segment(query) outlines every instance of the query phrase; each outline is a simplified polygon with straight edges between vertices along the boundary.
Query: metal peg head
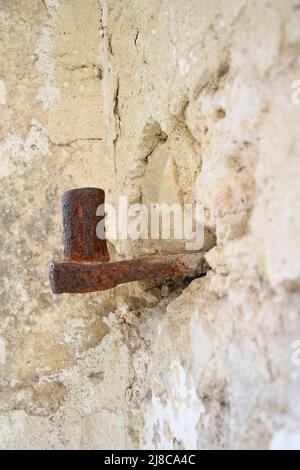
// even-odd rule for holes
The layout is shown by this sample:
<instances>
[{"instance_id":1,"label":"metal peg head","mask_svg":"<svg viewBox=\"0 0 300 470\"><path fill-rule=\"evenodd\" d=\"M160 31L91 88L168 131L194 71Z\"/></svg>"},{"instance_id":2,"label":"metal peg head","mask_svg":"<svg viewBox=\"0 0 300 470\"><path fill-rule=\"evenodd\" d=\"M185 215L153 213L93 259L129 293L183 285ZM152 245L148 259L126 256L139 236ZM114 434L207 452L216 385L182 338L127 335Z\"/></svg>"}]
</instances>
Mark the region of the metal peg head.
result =
<instances>
[{"instance_id":1,"label":"metal peg head","mask_svg":"<svg viewBox=\"0 0 300 470\"><path fill-rule=\"evenodd\" d=\"M103 190L98 188L82 188L65 191L62 198L62 211L64 234L64 261L91 262L101 262L108 261L109 257L106 240L102 240L97 237L96 230L97 225L101 218L96 213L98 206L105 203L105 194Z\"/></svg>"}]
</instances>

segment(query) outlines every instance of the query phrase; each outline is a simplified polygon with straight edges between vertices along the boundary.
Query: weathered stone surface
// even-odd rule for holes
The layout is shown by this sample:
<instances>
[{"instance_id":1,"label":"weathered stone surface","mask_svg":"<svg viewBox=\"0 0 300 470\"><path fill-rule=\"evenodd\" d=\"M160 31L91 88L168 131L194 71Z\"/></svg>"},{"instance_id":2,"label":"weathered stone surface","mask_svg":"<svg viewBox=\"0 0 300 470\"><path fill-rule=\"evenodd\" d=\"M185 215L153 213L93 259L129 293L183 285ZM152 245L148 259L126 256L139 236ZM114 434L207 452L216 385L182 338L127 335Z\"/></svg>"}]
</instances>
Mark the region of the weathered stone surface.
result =
<instances>
[{"instance_id":1,"label":"weathered stone surface","mask_svg":"<svg viewBox=\"0 0 300 470\"><path fill-rule=\"evenodd\" d=\"M300 268L299 210L300 192L299 134L300 106L292 103L293 82L300 79L300 8L295 0L255 1L207 1L67 0L1 0L0 83L1 272L0 393L0 448L260 448L299 447L299 365L292 361L295 342L300 339L299 290ZM115 202L119 195L127 195L130 202L202 203L209 263L212 271L204 278L196 279L189 285L139 283L92 295L55 297L49 292L46 264L53 255L60 256L62 244L59 204L62 190L81 186L98 186L105 189L107 202ZM111 240L110 252L121 258L156 252L171 252L182 248L182 241Z\"/></svg>"}]
</instances>

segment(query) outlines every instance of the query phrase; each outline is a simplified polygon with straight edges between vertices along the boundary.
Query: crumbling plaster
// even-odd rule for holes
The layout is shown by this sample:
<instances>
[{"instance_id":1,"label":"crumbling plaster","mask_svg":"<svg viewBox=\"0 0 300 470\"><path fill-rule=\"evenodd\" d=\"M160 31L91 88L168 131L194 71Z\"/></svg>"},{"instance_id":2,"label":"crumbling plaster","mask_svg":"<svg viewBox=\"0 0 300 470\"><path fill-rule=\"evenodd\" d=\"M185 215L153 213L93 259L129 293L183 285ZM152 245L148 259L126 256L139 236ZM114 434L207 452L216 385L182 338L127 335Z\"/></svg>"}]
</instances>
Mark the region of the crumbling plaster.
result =
<instances>
[{"instance_id":1,"label":"crumbling plaster","mask_svg":"<svg viewBox=\"0 0 300 470\"><path fill-rule=\"evenodd\" d=\"M0 447L4 449L98 448L260 448L299 447L299 367L291 361L293 341L300 339L299 284L300 275L299 184L299 138L300 106L292 103L292 83L299 78L300 10L296 0L249 1L245 0L156 0L149 2L137 0L0 0L0 71L1 285L0 382ZM50 292L46 266L49 259L61 256L62 234L59 209L61 190L82 186L96 186L105 189L107 202L116 202L118 195L127 195L130 202L202 202L205 208L203 222L207 228L206 246L211 272L187 285L153 282L132 284L102 293L54 296ZM111 256L121 258L155 252L172 252L182 248L180 242L119 240L109 242Z\"/></svg>"}]
</instances>

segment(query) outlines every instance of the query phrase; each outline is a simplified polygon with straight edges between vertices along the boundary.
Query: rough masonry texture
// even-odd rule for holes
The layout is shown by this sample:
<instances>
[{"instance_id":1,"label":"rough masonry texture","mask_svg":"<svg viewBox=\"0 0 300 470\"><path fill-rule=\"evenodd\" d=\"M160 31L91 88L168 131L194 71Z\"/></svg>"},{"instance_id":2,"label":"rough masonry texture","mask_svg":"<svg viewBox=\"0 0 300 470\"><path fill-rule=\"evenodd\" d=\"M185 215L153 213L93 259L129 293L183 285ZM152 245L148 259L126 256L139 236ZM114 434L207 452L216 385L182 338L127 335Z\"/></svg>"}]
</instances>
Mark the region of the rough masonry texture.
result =
<instances>
[{"instance_id":1,"label":"rough masonry texture","mask_svg":"<svg viewBox=\"0 0 300 470\"><path fill-rule=\"evenodd\" d=\"M0 170L1 186L0 449L52 449L151 448L166 449L215 448L300 448L299 367L293 358L293 347L300 338L300 183L300 106L292 102L293 82L300 79L300 9L299 0L186 0L0 0ZM174 282L140 282L93 294L53 296L47 277L47 260L62 255L63 245L59 206L63 189L88 186L104 188L107 202L115 203L119 195L126 195L130 202L203 203L209 273L187 285ZM182 241L119 240L109 244L111 258L120 260L148 254L171 254L182 250Z\"/></svg>"}]
</instances>

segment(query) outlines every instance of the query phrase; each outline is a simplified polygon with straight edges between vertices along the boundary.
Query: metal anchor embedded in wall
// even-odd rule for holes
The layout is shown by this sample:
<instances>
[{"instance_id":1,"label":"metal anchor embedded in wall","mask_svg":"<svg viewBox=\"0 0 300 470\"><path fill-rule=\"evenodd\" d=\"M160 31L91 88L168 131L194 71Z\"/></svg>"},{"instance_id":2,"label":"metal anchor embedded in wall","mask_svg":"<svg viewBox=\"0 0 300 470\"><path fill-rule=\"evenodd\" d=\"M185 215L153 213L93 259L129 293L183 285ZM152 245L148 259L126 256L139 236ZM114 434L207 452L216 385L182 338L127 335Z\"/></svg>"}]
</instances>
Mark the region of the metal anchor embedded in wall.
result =
<instances>
[{"instance_id":1,"label":"metal anchor embedded in wall","mask_svg":"<svg viewBox=\"0 0 300 470\"><path fill-rule=\"evenodd\" d=\"M59 262L53 261L49 262L49 277L52 290L54 294L69 293L84 293L109 289L121 284L140 280L194 277L207 272L208 266L202 253L196 253L155 256L147 256L130 260L110 262L106 241L97 237L96 227L101 218L96 215L97 207L105 202L105 192L98 188L81 188L64 192L62 199L62 208L64 235L64 259Z\"/></svg>"}]
</instances>

